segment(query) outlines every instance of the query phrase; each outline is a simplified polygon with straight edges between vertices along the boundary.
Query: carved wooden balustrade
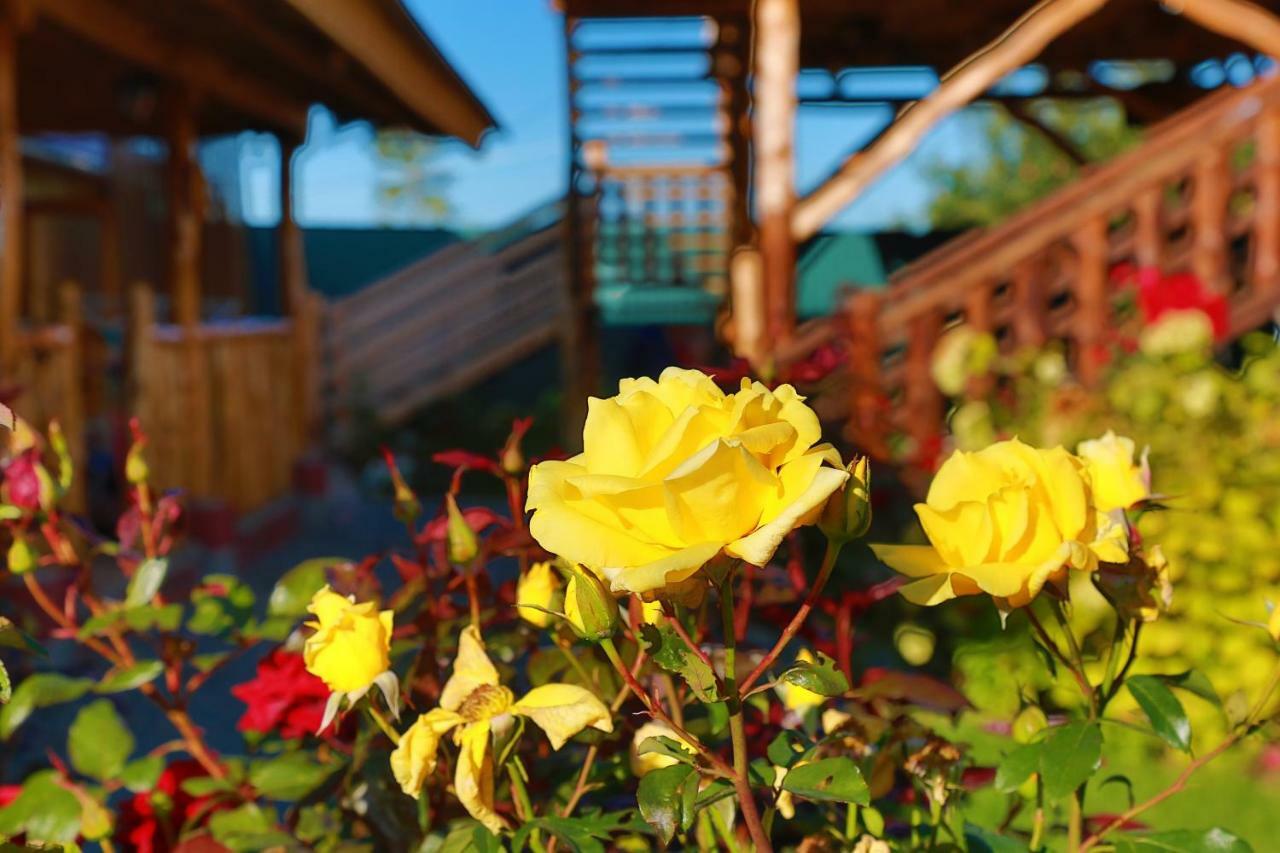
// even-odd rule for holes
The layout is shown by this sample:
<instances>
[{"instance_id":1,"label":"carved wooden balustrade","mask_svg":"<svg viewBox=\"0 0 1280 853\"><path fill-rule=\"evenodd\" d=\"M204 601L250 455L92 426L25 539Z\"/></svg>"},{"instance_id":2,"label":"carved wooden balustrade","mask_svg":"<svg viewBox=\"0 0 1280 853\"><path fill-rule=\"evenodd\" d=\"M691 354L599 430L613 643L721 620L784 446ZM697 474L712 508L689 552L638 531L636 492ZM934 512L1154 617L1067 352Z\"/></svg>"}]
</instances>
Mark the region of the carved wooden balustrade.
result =
<instances>
[{"instance_id":1,"label":"carved wooden balustrade","mask_svg":"<svg viewBox=\"0 0 1280 853\"><path fill-rule=\"evenodd\" d=\"M892 431L906 432L922 446L940 433L946 404L931 375L932 354L943 331L959 322L994 335L1004 350L1062 341L1076 375L1087 384L1098 378L1106 354L1101 344L1118 321L1119 291L1112 286L1110 272L1118 263L1195 273L1208 288L1227 297L1231 338L1267 323L1280 301L1280 77L1272 76L1240 88L1217 92L1148 131L1140 145L1103 165L1086 170L1077 180L996 226L969 232L901 270L882 291L860 291L846 301L842 315L804 327L783 361L798 359L822 344L843 338L848 370L847 412L850 437L870 452L884 452L884 438Z\"/></svg>"}]
</instances>

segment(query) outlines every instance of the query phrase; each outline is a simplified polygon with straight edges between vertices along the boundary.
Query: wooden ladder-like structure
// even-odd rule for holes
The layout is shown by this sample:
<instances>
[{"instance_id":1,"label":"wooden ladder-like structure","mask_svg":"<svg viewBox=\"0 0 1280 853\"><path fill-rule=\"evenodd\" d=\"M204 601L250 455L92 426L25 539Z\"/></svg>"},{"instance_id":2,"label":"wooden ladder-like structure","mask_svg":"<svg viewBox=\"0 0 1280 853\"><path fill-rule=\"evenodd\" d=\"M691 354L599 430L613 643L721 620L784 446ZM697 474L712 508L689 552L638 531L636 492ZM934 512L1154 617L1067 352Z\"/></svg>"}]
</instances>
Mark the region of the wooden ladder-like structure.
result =
<instances>
[{"instance_id":1,"label":"wooden ladder-like structure","mask_svg":"<svg viewBox=\"0 0 1280 853\"><path fill-rule=\"evenodd\" d=\"M1229 306L1229 335L1233 339L1270 321L1280 303L1280 76L1270 76L1242 88L1219 91L1149 130L1139 146L1098 167L996 226L971 231L896 273L885 290L857 292L846 301L842 314L799 330L791 361L824 343L842 340L847 354L849 435L864 448L876 448L891 431L904 432L922 443L936 436L944 423L945 400L930 374L934 350L944 330L960 323L994 335L1005 350L1062 341L1076 375L1087 384L1097 379L1103 365L1103 340L1118 322L1119 294L1111 287L1111 270L1122 262L1172 272L1192 271L1208 288L1224 296Z\"/></svg>"}]
</instances>

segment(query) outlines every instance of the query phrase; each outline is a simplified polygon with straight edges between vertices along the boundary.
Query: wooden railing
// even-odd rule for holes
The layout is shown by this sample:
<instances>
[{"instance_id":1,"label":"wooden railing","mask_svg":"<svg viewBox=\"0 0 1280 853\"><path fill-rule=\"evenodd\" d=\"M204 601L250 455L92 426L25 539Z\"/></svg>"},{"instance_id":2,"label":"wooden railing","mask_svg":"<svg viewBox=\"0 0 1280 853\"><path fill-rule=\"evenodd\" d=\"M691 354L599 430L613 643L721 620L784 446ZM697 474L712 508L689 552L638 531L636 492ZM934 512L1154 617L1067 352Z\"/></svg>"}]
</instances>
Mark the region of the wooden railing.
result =
<instances>
[{"instance_id":1,"label":"wooden railing","mask_svg":"<svg viewBox=\"0 0 1280 853\"><path fill-rule=\"evenodd\" d=\"M565 302L562 230L551 226L495 250L480 241L452 245L352 295L330 303L325 310L322 334L324 376L321 391L328 423L344 424L354 410L364 407L385 422L397 421L421 406L467 387L550 342L556 336Z\"/></svg>"},{"instance_id":2,"label":"wooden railing","mask_svg":"<svg viewBox=\"0 0 1280 853\"><path fill-rule=\"evenodd\" d=\"M862 291L849 297L842 315L804 327L784 359L796 360L823 343L842 338L848 357L848 417L851 437L869 449L883 448L883 438L892 430L903 431L922 442L938 434L944 414L944 401L931 376L932 353L943 331L959 322L994 335L1004 349L1063 341L1076 374L1087 384L1096 379L1102 366L1104 336L1117 321L1117 295L1109 279L1114 265L1127 262L1168 272L1190 271L1228 300L1232 338L1268 322L1280 301L1280 77L1272 76L1240 89L1219 91L1148 131L1142 143L996 226L972 231L899 271L884 291Z\"/></svg>"},{"instance_id":3,"label":"wooden railing","mask_svg":"<svg viewBox=\"0 0 1280 853\"><path fill-rule=\"evenodd\" d=\"M311 427L310 378L313 362L307 335L300 335L292 320L249 318L200 325L192 329L156 322L153 296L149 288L138 285L132 293L130 342L133 386L130 410L140 419L150 439L148 457L154 480L161 487L180 487L200 498L221 499L237 510L254 509L287 492L292 485L293 465L307 446Z\"/></svg>"},{"instance_id":4,"label":"wooden railing","mask_svg":"<svg viewBox=\"0 0 1280 853\"><path fill-rule=\"evenodd\" d=\"M80 290L75 284L65 283L59 291L59 323L19 329L13 370L0 376L0 389L16 391L16 397L9 402L17 414L42 433L51 421L58 420L79 473L67 504L73 509L82 509L84 505L83 479L85 448L85 419L81 348L82 323Z\"/></svg>"}]
</instances>

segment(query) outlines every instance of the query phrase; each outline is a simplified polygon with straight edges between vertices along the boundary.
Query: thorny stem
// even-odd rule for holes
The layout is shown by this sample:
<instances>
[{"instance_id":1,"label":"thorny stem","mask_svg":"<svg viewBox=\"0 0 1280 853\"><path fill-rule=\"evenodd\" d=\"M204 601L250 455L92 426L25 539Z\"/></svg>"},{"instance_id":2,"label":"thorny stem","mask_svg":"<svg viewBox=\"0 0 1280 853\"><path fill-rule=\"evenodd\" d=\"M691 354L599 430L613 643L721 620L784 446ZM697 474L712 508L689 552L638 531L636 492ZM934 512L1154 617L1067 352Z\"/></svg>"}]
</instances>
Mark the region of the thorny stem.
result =
<instances>
[{"instance_id":1,"label":"thorny stem","mask_svg":"<svg viewBox=\"0 0 1280 853\"><path fill-rule=\"evenodd\" d=\"M742 682L741 691L746 694L755 683L774 662L799 631L816 603L833 569L843 544L829 540L819 572L805 600L775 644L750 674Z\"/></svg>"},{"instance_id":2,"label":"thorny stem","mask_svg":"<svg viewBox=\"0 0 1280 853\"><path fill-rule=\"evenodd\" d=\"M463 567L463 572L469 601L470 615L472 626L478 631L481 626L481 616L480 601L476 576L477 565L475 561Z\"/></svg>"},{"instance_id":3,"label":"thorny stem","mask_svg":"<svg viewBox=\"0 0 1280 853\"><path fill-rule=\"evenodd\" d=\"M771 842L761 823L748 775L749 754L746 739L742 704L736 677L736 645L733 585L733 573L719 589L725 650L725 670L724 681L731 736L734 772L733 780L743 818L758 853L772 853Z\"/></svg>"}]
</instances>

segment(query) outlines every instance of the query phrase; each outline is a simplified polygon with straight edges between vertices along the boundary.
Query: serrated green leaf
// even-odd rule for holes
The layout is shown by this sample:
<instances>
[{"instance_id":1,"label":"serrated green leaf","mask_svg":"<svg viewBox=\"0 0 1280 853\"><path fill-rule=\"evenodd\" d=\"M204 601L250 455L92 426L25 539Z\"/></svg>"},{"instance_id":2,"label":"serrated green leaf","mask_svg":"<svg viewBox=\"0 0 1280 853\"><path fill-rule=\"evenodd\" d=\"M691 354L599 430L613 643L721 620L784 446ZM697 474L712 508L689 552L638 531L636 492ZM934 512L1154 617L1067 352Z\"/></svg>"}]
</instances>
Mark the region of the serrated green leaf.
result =
<instances>
[{"instance_id":1,"label":"serrated green leaf","mask_svg":"<svg viewBox=\"0 0 1280 853\"><path fill-rule=\"evenodd\" d=\"M780 677L780 681L799 687L822 696L831 697L842 695L850 689L848 681L844 674L837 668L834 660L828 656L819 652L817 661L813 662L798 660Z\"/></svg>"},{"instance_id":2,"label":"serrated green leaf","mask_svg":"<svg viewBox=\"0 0 1280 853\"><path fill-rule=\"evenodd\" d=\"M250 784L269 800L290 801L301 799L323 783L336 770L335 766L316 763L309 755L303 752L287 752L277 757L251 765L248 776Z\"/></svg>"},{"instance_id":3,"label":"serrated green leaf","mask_svg":"<svg viewBox=\"0 0 1280 853\"><path fill-rule=\"evenodd\" d=\"M1162 681L1152 676L1138 675L1129 677L1125 683L1130 693L1147 716L1156 734L1169 745L1183 752L1190 751L1191 727L1184 709L1178 699Z\"/></svg>"},{"instance_id":4,"label":"serrated green leaf","mask_svg":"<svg viewBox=\"0 0 1280 853\"><path fill-rule=\"evenodd\" d=\"M1094 722L1075 722L1051 729L1041 743L1040 771L1045 796L1053 800L1069 795L1090 778L1101 762L1102 736L1098 724Z\"/></svg>"},{"instance_id":5,"label":"serrated green leaf","mask_svg":"<svg viewBox=\"0 0 1280 853\"><path fill-rule=\"evenodd\" d=\"M654 754L664 755L684 764L693 765L693 753L686 749L677 741L669 737L661 736L648 737L637 746L637 755Z\"/></svg>"},{"instance_id":6,"label":"serrated green leaf","mask_svg":"<svg viewBox=\"0 0 1280 853\"><path fill-rule=\"evenodd\" d=\"M150 558L138 565L128 584L124 603L126 608L140 607L150 604L162 586L168 571L168 560L164 558Z\"/></svg>"},{"instance_id":7,"label":"serrated green leaf","mask_svg":"<svg viewBox=\"0 0 1280 853\"><path fill-rule=\"evenodd\" d=\"M268 603L268 615L275 617L283 617L295 620L306 615L306 609L312 598L327 582L327 568L348 561L339 557L324 557L311 559L298 564L285 573L276 584L270 595Z\"/></svg>"},{"instance_id":8,"label":"serrated green leaf","mask_svg":"<svg viewBox=\"0 0 1280 853\"><path fill-rule=\"evenodd\" d=\"M994 786L997 790L1007 793L1017 790L1035 773L1039 772L1041 756L1041 743L1031 743L1018 746L1005 755L997 767Z\"/></svg>"},{"instance_id":9,"label":"serrated green leaf","mask_svg":"<svg viewBox=\"0 0 1280 853\"><path fill-rule=\"evenodd\" d=\"M680 764L647 772L640 780L637 797L640 814L665 843L669 843L677 830L692 820L692 812L686 814L686 787L691 787L696 798L699 776L693 768Z\"/></svg>"},{"instance_id":10,"label":"serrated green leaf","mask_svg":"<svg viewBox=\"0 0 1280 853\"><path fill-rule=\"evenodd\" d=\"M7 740L12 734L36 709L73 701L84 695L95 685L90 679L75 679L56 673L38 673L29 677L14 689L9 703L0 708L0 739Z\"/></svg>"},{"instance_id":11,"label":"serrated green leaf","mask_svg":"<svg viewBox=\"0 0 1280 853\"><path fill-rule=\"evenodd\" d=\"M870 802L869 790L859 767L852 759L843 756L823 759L791 768L781 782L783 789L812 800L841 802L867 806Z\"/></svg>"},{"instance_id":12,"label":"serrated green leaf","mask_svg":"<svg viewBox=\"0 0 1280 853\"><path fill-rule=\"evenodd\" d=\"M1214 828L1204 831L1182 830L1148 833L1135 833L1109 837L1116 853L1252 853L1253 848L1244 840L1221 828Z\"/></svg>"},{"instance_id":13,"label":"serrated green leaf","mask_svg":"<svg viewBox=\"0 0 1280 853\"><path fill-rule=\"evenodd\" d=\"M681 676L700 701L704 703L718 700L715 675L709 666L698 656L669 624L659 626L643 625L640 632L651 658L663 669Z\"/></svg>"},{"instance_id":14,"label":"serrated green leaf","mask_svg":"<svg viewBox=\"0 0 1280 853\"><path fill-rule=\"evenodd\" d=\"M149 755L134 760L126 764L120 775L120 780L127 789L135 793L150 791L154 788L163 772L165 765L162 757Z\"/></svg>"},{"instance_id":15,"label":"serrated green leaf","mask_svg":"<svg viewBox=\"0 0 1280 853\"><path fill-rule=\"evenodd\" d=\"M80 833L82 808L75 795L61 786L55 771L41 770L31 775L23 784L20 792L15 800L0 810L0 837L10 837L26 833L27 841L61 845L71 845Z\"/></svg>"},{"instance_id":16,"label":"serrated green leaf","mask_svg":"<svg viewBox=\"0 0 1280 853\"><path fill-rule=\"evenodd\" d=\"M128 691L135 689L154 680L165 670L163 662L156 660L145 660L138 662L131 666L116 671L107 677L94 688L95 692L101 694L110 694Z\"/></svg>"},{"instance_id":17,"label":"serrated green leaf","mask_svg":"<svg viewBox=\"0 0 1280 853\"><path fill-rule=\"evenodd\" d=\"M134 747L134 739L110 700L99 699L82 708L71 725L68 736L68 751L71 764L79 773L104 782L115 778L121 773Z\"/></svg>"}]
</instances>

